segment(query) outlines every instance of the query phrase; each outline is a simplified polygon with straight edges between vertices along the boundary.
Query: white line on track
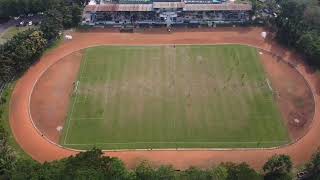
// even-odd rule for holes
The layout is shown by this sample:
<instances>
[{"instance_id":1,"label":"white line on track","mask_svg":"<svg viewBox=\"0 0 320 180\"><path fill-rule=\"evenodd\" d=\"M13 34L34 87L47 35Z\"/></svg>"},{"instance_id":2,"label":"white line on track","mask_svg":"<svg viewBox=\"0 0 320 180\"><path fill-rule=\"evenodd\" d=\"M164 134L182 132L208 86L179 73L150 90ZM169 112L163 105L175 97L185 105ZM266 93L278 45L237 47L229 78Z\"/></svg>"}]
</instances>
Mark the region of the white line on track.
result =
<instances>
[{"instance_id":1,"label":"white line on track","mask_svg":"<svg viewBox=\"0 0 320 180\"><path fill-rule=\"evenodd\" d=\"M77 99L78 95L77 97L77 93L76 91L75 98L75 99L73 103L70 115L68 122L65 136L64 141L63 145L64 144L66 144L66 140L68 135L70 124L70 123L72 119L71 119L74 109Z\"/></svg>"}]
</instances>

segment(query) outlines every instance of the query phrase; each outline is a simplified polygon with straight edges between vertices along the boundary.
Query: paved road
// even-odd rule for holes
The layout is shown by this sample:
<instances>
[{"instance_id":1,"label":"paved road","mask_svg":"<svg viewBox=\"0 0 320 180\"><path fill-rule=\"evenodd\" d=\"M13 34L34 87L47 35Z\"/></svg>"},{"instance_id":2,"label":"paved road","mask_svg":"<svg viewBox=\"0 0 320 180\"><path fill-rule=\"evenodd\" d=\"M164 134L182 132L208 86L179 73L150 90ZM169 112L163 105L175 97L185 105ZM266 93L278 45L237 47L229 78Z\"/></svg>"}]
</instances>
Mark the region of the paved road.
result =
<instances>
[{"instance_id":1,"label":"paved road","mask_svg":"<svg viewBox=\"0 0 320 180\"><path fill-rule=\"evenodd\" d=\"M40 21L41 19L41 17L37 16L32 16L34 17L29 17L21 18L18 20L16 20L12 19L5 23L0 24L0 34L6 31L8 28L16 25L22 21L28 22L29 21Z\"/></svg>"},{"instance_id":2,"label":"paved road","mask_svg":"<svg viewBox=\"0 0 320 180\"><path fill-rule=\"evenodd\" d=\"M14 26L16 26L14 25L18 22L14 20L11 20L5 23L1 24L0 25L0 34L1 34L6 31L9 27Z\"/></svg>"}]
</instances>

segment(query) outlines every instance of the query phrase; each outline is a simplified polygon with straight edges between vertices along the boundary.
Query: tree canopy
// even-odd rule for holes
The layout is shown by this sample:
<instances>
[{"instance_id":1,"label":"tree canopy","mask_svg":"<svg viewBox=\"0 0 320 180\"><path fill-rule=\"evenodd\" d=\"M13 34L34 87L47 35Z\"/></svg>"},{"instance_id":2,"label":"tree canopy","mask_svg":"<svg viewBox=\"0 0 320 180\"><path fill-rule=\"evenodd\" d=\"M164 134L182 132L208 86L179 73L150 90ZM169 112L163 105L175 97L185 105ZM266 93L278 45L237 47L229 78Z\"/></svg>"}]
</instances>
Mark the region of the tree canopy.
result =
<instances>
[{"instance_id":1,"label":"tree canopy","mask_svg":"<svg viewBox=\"0 0 320 180\"><path fill-rule=\"evenodd\" d=\"M320 6L319 1L315 0L284 0L279 2L281 7L279 16L275 20L275 27L277 34L277 39L282 43L290 47L296 48L300 52L306 57L307 62L316 66L320 68Z\"/></svg>"},{"instance_id":2,"label":"tree canopy","mask_svg":"<svg viewBox=\"0 0 320 180\"><path fill-rule=\"evenodd\" d=\"M32 64L37 60L45 49L48 41L44 38L44 34L42 32L35 29L30 29L19 33L3 45L0 45L0 81L7 81L11 79L14 75L19 74L26 70Z\"/></svg>"},{"instance_id":3,"label":"tree canopy","mask_svg":"<svg viewBox=\"0 0 320 180\"><path fill-rule=\"evenodd\" d=\"M290 157L286 155L275 155L269 159L265 164L263 167L263 171L265 172L265 179L270 180L282 179L281 180L287 179L291 179L290 175L292 168L292 163Z\"/></svg>"},{"instance_id":4,"label":"tree canopy","mask_svg":"<svg viewBox=\"0 0 320 180\"><path fill-rule=\"evenodd\" d=\"M88 0L0 0L0 18L13 17L15 16L26 15L30 13L35 14L39 12L43 12L55 5L57 4L64 3L68 5L77 5L81 7L83 7L90 1Z\"/></svg>"}]
</instances>

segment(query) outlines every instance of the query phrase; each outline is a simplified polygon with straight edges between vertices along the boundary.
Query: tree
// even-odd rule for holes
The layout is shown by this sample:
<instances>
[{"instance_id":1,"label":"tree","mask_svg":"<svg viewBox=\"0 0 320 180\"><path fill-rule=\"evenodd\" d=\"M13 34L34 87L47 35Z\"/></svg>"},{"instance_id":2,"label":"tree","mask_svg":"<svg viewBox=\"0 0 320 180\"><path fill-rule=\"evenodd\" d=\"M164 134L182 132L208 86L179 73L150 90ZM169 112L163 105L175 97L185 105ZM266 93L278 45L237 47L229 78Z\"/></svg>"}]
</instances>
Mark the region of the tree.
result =
<instances>
[{"instance_id":1,"label":"tree","mask_svg":"<svg viewBox=\"0 0 320 180\"><path fill-rule=\"evenodd\" d=\"M218 166L209 170L209 172L213 178L213 179L222 180L226 180L228 177L228 169L225 167L221 165Z\"/></svg>"},{"instance_id":2,"label":"tree","mask_svg":"<svg viewBox=\"0 0 320 180\"><path fill-rule=\"evenodd\" d=\"M15 168L12 170L11 175L11 179L19 180L32 179L37 173L37 171L41 166L42 165L32 160L19 160L16 164Z\"/></svg>"},{"instance_id":3,"label":"tree","mask_svg":"<svg viewBox=\"0 0 320 180\"><path fill-rule=\"evenodd\" d=\"M62 12L63 17L63 21L62 22L63 28L69 29L69 28L73 27L73 21L72 10L72 6L63 6L62 8L61 6L59 11Z\"/></svg>"},{"instance_id":4,"label":"tree","mask_svg":"<svg viewBox=\"0 0 320 180\"><path fill-rule=\"evenodd\" d=\"M295 48L303 55L305 56L308 63L315 66L320 67L320 61L319 63L320 55L320 3L316 0L284 0L279 2L281 6L279 16L275 19L274 28L272 29L276 29L276 37L279 42L290 47Z\"/></svg>"},{"instance_id":5,"label":"tree","mask_svg":"<svg viewBox=\"0 0 320 180\"><path fill-rule=\"evenodd\" d=\"M82 8L78 5L73 5L71 9L72 13L72 26L74 27L78 26L78 25L81 21L82 15L81 17L82 13Z\"/></svg>"},{"instance_id":6,"label":"tree","mask_svg":"<svg viewBox=\"0 0 320 180\"><path fill-rule=\"evenodd\" d=\"M155 175L155 179L164 180L172 180L176 179L175 175L175 171L171 165L167 165L169 166L160 166L157 170L156 168Z\"/></svg>"},{"instance_id":7,"label":"tree","mask_svg":"<svg viewBox=\"0 0 320 180\"><path fill-rule=\"evenodd\" d=\"M156 172L155 171L150 165L147 161L142 161L144 162L141 162L135 170L136 176L138 179L143 180L155 179Z\"/></svg>"},{"instance_id":8,"label":"tree","mask_svg":"<svg viewBox=\"0 0 320 180\"><path fill-rule=\"evenodd\" d=\"M83 7L84 6L88 4L90 0L73 0L73 3L75 3Z\"/></svg>"},{"instance_id":9,"label":"tree","mask_svg":"<svg viewBox=\"0 0 320 180\"><path fill-rule=\"evenodd\" d=\"M248 164L244 163L238 164L231 163L229 162L227 163L223 163L220 165L224 167L228 170L227 171L228 174L226 179L231 180L243 180L247 179L254 180L259 180L263 178L254 170L255 169L250 168Z\"/></svg>"},{"instance_id":10,"label":"tree","mask_svg":"<svg viewBox=\"0 0 320 180\"><path fill-rule=\"evenodd\" d=\"M320 66L320 60L319 62L320 56L320 32L313 31L309 31L302 35L301 36L297 42L297 47L300 51L304 52L304 55L308 58L311 63L316 65L319 66Z\"/></svg>"},{"instance_id":11,"label":"tree","mask_svg":"<svg viewBox=\"0 0 320 180\"><path fill-rule=\"evenodd\" d=\"M0 46L1 53L0 56L0 69L1 81L6 81L10 80L13 76L18 74L24 71L32 64L37 60L42 53L46 47L47 43L42 32L34 29L30 29L17 34L4 44Z\"/></svg>"},{"instance_id":12,"label":"tree","mask_svg":"<svg viewBox=\"0 0 320 180\"><path fill-rule=\"evenodd\" d=\"M102 156L103 154L101 150L95 149L86 152L82 152L74 156L69 157L58 161L48 162L41 164L36 163L32 160L28 160L18 161L16 165L11 174L11 179L41 179L45 180L58 179L117 179L127 179L125 180L135 179L135 176L127 171L122 161L116 158Z\"/></svg>"},{"instance_id":13,"label":"tree","mask_svg":"<svg viewBox=\"0 0 320 180\"><path fill-rule=\"evenodd\" d=\"M32 64L37 60L44 50L47 44L47 42L44 38L44 36L42 32L32 29L31 29L18 34L17 36L12 38L11 42L13 42L12 46L13 48L11 53L11 57L14 61L15 69L17 73L19 73L25 70Z\"/></svg>"},{"instance_id":14,"label":"tree","mask_svg":"<svg viewBox=\"0 0 320 180\"><path fill-rule=\"evenodd\" d=\"M291 179L290 174L290 173L292 169L292 163L290 157L286 155L274 155L264 164L263 169L263 170L265 174L265 179L275 180L276 179Z\"/></svg>"},{"instance_id":15,"label":"tree","mask_svg":"<svg viewBox=\"0 0 320 180\"><path fill-rule=\"evenodd\" d=\"M310 162L308 162L305 166L304 170L307 174L306 173L306 177L308 177L308 179L320 179L320 151L318 150L317 152L313 154L311 159Z\"/></svg>"},{"instance_id":16,"label":"tree","mask_svg":"<svg viewBox=\"0 0 320 180\"><path fill-rule=\"evenodd\" d=\"M46 39L48 40L55 39L59 36L59 32L63 29L63 17L61 13L61 12L56 9L49 9L49 10L45 12L44 19L40 27L40 29L44 34Z\"/></svg>"},{"instance_id":17,"label":"tree","mask_svg":"<svg viewBox=\"0 0 320 180\"><path fill-rule=\"evenodd\" d=\"M320 6L314 5L316 4L310 4L312 5L308 5L304 12L303 17L304 20L308 26L319 29L320 27Z\"/></svg>"},{"instance_id":18,"label":"tree","mask_svg":"<svg viewBox=\"0 0 320 180\"><path fill-rule=\"evenodd\" d=\"M0 127L0 167L0 179L8 179L9 176L11 171L13 170L16 162L16 158L14 153L9 146L7 140L7 134L4 129L3 127ZM0 118L2 114L3 113L0 113ZM5 102L0 102L0 104L1 104Z\"/></svg>"},{"instance_id":19,"label":"tree","mask_svg":"<svg viewBox=\"0 0 320 180\"><path fill-rule=\"evenodd\" d=\"M33 13L43 12L45 11L55 3L56 3L57 0L0 0L0 18L7 18L11 16L28 15L26 14Z\"/></svg>"},{"instance_id":20,"label":"tree","mask_svg":"<svg viewBox=\"0 0 320 180\"><path fill-rule=\"evenodd\" d=\"M93 148L93 150L85 152L81 152L74 157L70 157L65 160L65 167L62 173L64 179L114 179L118 178L119 179L123 179L129 175L122 161L116 158L102 156L103 154L101 150Z\"/></svg>"},{"instance_id":21,"label":"tree","mask_svg":"<svg viewBox=\"0 0 320 180\"><path fill-rule=\"evenodd\" d=\"M215 171L211 169L212 170L202 170L198 168L194 167L190 167L182 173L182 179L193 180L208 180L215 179L217 174L214 173L216 173ZM222 177L221 180L223 180Z\"/></svg>"}]
</instances>

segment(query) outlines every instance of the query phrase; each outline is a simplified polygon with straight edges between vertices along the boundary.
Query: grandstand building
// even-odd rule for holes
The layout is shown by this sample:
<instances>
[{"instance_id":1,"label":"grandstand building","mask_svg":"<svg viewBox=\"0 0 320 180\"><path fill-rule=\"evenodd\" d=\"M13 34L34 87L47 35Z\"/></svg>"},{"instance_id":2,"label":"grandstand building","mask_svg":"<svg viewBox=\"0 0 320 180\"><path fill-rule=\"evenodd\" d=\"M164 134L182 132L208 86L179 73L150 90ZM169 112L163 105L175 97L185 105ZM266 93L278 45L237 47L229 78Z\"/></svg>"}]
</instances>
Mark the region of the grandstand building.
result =
<instances>
[{"instance_id":1,"label":"grandstand building","mask_svg":"<svg viewBox=\"0 0 320 180\"><path fill-rule=\"evenodd\" d=\"M238 3L228 0L101 0L99 1L92 1L85 7L84 14L83 23L92 25L115 26L133 25L134 26L167 26L167 27L180 25L197 26L202 25L213 26L216 24L220 24L243 23L249 20L249 13L252 9L252 5L249 3Z\"/></svg>"}]
</instances>

